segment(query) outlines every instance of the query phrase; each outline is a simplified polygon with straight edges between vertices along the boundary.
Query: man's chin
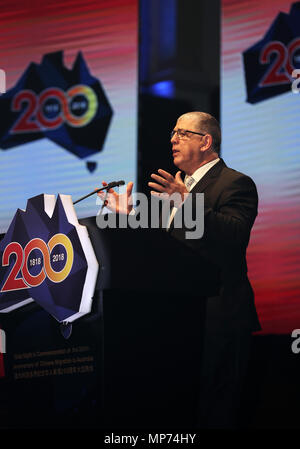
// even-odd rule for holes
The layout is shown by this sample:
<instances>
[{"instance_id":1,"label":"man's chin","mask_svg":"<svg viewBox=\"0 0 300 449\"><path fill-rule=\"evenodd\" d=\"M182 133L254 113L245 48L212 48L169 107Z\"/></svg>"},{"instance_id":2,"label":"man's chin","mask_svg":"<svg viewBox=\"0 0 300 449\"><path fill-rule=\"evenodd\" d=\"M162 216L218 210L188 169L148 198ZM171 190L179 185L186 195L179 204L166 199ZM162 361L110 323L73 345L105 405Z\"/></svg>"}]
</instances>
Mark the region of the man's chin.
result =
<instances>
[{"instance_id":1,"label":"man's chin","mask_svg":"<svg viewBox=\"0 0 300 449\"><path fill-rule=\"evenodd\" d=\"M181 169L181 167L180 158L175 156L173 156L173 161L174 165L178 168Z\"/></svg>"}]
</instances>

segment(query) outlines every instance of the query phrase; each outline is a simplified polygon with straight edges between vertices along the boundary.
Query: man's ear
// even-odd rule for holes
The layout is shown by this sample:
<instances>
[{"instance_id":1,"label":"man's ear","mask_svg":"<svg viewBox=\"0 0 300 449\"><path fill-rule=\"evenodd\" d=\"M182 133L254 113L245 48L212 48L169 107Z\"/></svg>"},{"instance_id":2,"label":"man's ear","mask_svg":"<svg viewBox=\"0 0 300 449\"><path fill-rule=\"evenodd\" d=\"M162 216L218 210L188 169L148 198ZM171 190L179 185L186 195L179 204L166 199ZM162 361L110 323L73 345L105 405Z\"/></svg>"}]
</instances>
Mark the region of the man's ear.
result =
<instances>
[{"instance_id":1,"label":"man's ear","mask_svg":"<svg viewBox=\"0 0 300 449\"><path fill-rule=\"evenodd\" d=\"M209 134L205 134L207 135L203 136L204 145L201 147L201 151L203 152L207 151L212 147L213 141L212 136Z\"/></svg>"}]
</instances>

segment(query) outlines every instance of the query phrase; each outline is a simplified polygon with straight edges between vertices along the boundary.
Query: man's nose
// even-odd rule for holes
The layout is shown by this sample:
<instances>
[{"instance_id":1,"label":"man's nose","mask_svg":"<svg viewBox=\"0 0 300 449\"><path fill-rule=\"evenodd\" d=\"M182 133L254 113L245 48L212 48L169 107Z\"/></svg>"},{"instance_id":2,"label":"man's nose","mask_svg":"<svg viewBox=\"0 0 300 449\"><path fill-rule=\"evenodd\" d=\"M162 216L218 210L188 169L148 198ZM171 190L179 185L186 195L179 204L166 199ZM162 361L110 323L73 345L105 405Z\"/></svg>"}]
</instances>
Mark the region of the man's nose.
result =
<instances>
[{"instance_id":1,"label":"man's nose","mask_svg":"<svg viewBox=\"0 0 300 449\"><path fill-rule=\"evenodd\" d=\"M179 141L178 140L178 136L176 132L171 138L170 141L171 143Z\"/></svg>"}]
</instances>

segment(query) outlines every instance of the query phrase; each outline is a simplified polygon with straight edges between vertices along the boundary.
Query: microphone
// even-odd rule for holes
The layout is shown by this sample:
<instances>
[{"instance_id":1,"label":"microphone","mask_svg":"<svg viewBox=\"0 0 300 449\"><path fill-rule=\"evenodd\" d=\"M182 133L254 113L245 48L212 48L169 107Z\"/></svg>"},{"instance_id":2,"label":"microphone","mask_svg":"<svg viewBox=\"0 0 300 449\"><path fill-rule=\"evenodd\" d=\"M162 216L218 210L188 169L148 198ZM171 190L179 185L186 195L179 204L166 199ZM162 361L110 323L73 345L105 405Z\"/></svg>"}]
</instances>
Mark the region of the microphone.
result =
<instances>
[{"instance_id":1,"label":"microphone","mask_svg":"<svg viewBox=\"0 0 300 449\"><path fill-rule=\"evenodd\" d=\"M125 183L125 181L123 180L119 180L121 181L115 181L108 184L105 188L108 189L120 186L120 185L124 185ZM101 189L97 190L97 193L99 190L103 190Z\"/></svg>"},{"instance_id":2,"label":"microphone","mask_svg":"<svg viewBox=\"0 0 300 449\"><path fill-rule=\"evenodd\" d=\"M117 181L111 182L105 186L96 190L95 190L73 202L74 205L92 195L95 194L100 191L104 190L108 190L112 188L120 186L125 184L125 181L123 180L119 180L121 181Z\"/></svg>"}]
</instances>

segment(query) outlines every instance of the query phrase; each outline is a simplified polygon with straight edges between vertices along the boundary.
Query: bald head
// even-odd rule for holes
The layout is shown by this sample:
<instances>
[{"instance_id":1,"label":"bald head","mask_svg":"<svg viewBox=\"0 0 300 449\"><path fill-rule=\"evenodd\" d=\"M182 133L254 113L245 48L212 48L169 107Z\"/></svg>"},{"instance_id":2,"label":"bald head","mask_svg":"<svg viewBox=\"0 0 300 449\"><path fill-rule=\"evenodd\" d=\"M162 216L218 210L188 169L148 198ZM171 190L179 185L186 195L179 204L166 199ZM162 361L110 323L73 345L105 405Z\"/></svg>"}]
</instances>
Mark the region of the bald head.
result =
<instances>
[{"instance_id":1,"label":"bald head","mask_svg":"<svg viewBox=\"0 0 300 449\"><path fill-rule=\"evenodd\" d=\"M207 113L198 111L193 111L184 114L178 118L186 118L192 121L197 131L202 132L212 135L212 144L213 150L218 154L220 153L221 137L221 131L220 126L217 120L211 115Z\"/></svg>"}]
</instances>

